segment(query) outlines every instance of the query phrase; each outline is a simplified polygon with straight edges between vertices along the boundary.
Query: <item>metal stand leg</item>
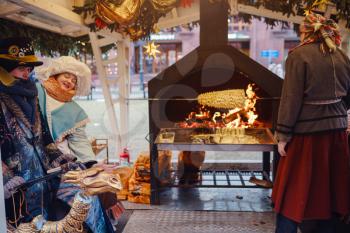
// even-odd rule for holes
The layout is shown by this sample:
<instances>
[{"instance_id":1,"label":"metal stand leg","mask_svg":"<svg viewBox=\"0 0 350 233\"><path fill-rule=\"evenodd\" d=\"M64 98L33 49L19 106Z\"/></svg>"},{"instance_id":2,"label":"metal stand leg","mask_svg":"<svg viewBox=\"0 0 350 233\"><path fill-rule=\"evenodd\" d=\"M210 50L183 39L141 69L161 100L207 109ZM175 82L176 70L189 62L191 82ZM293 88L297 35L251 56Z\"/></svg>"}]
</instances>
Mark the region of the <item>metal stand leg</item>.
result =
<instances>
[{"instance_id":1,"label":"metal stand leg","mask_svg":"<svg viewBox=\"0 0 350 233\"><path fill-rule=\"evenodd\" d=\"M154 205L158 205L160 204L159 189L158 170L158 151L156 145L155 146L152 142L151 159L151 204Z\"/></svg>"},{"instance_id":2,"label":"metal stand leg","mask_svg":"<svg viewBox=\"0 0 350 233\"><path fill-rule=\"evenodd\" d=\"M270 169L271 171L270 164L270 152L263 152L263 172L265 172L270 179Z\"/></svg>"},{"instance_id":3,"label":"metal stand leg","mask_svg":"<svg viewBox=\"0 0 350 233\"><path fill-rule=\"evenodd\" d=\"M277 172L278 165L280 157L279 153L278 152L277 146L275 146L273 154L273 177L272 177L274 182L274 180L275 180Z\"/></svg>"}]
</instances>

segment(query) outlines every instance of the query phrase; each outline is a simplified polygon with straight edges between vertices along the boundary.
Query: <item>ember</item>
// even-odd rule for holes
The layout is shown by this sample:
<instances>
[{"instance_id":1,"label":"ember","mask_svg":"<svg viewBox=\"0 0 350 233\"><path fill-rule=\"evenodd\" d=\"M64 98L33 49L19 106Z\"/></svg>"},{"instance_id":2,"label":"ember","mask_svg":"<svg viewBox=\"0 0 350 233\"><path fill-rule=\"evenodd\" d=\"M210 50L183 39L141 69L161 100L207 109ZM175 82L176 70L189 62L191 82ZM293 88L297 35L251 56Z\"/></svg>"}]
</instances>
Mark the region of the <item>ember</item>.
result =
<instances>
[{"instance_id":1,"label":"ember","mask_svg":"<svg viewBox=\"0 0 350 233\"><path fill-rule=\"evenodd\" d=\"M254 90L253 91L254 84L249 84L245 91L245 95L244 104L242 108L237 107L229 110L225 112L213 111L213 114L207 106L201 105L198 110L198 111L190 113L184 122L181 122L177 124L180 128L252 128L263 127L261 122L257 121L258 115L255 108L256 102L258 98ZM221 91L217 93L220 95L226 91ZM227 90L231 93L233 93L232 90Z\"/></svg>"}]
</instances>

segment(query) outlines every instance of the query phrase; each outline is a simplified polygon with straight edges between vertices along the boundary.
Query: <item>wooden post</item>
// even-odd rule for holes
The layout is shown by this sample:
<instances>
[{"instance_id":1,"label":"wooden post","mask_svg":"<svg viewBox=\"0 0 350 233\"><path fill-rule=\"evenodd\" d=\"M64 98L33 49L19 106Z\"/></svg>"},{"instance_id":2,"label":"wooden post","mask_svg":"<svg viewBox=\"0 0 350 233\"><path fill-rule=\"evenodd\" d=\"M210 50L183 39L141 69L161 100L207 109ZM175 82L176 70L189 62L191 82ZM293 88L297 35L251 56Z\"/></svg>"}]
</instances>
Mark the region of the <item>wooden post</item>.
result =
<instances>
[{"instance_id":1,"label":"wooden post","mask_svg":"<svg viewBox=\"0 0 350 233\"><path fill-rule=\"evenodd\" d=\"M117 43L117 56L118 78L119 99L120 109L120 128L122 136L121 139L121 146L126 149L128 142L128 133L129 105L128 101L129 97L129 93L130 73L130 66L129 68L130 60L130 50L129 48L130 42L126 39Z\"/></svg>"},{"instance_id":2,"label":"wooden post","mask_svg":"<svg viewBox=\"0 0 350 233\"><path fill-rule=\"evenodd\" d=\"M101 50L99 46L99 42L96 33L89 32L89 35L93 51L94 56L96 61L96 65L99 79L100 79L103 92L105 100L106 108L111 125L112 137L110 141L112 141L111 154L116 160L116 156L121 152L121 137L119 132L117 119L114 105L108 82L106 72L102 60L102 55Z\"/></svg>"}]
</instances>

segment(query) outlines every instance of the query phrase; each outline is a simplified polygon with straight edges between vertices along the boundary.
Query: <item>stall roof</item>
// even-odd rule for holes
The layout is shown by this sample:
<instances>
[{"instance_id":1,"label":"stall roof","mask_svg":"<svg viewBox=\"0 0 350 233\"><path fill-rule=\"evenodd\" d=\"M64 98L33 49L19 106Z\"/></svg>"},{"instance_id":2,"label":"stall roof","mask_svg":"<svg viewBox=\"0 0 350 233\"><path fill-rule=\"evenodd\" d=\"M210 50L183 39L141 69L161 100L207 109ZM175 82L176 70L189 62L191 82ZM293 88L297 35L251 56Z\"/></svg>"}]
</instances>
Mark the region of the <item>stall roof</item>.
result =
<instances>
[{"instance_id":1,"label":"stall roof","mask_svg":"<svg viewBox=\"0 0 350 233\"><path fill-rule=\"evenodd\" d=\"M89 30L85 23L93 22L88 19L84 21L80 15L72 11L74 5L81 6L84 4L84 0L0 0L0 18L5 18L39 28L57 33L74 37L80 36L88 34ZM160 29L173 27L185 24L199 20L199 0L195 0L191 6L185 8L181 7L175 8L164 17L159 20L158 26ZM238 0L228 0L231 8L231 14L243 13L258 16L295 23L300 23L303 17L290 15L291 16L284 15L280 12L269 10L261 6L259 8L242 4L238 4ZM326 14L336 14L336 11L335 7L327 7ZM111 36L111 33L107 29L104 33L102 30L99 34ZM113 33L112 35L120 38L119 33Z\"/></svg>"},{"instance_id":2,"label":"stall roof","mask_svg":"<svg viewBox=\"0 0 350 233\"><path fill-rule=\"evenodd\" d=\"M82 5L84 0L0 0L0 18L5 18L50 31L75 37L87 34L89 30L85 24L90 20L84 21L80 15L72 11L74 5ZM183 8L184 7L175 8L159 21L158 26L160 28L168 28L188 23L199 20L199 2L198 0L193 3L191 7ZM281 13L268 10L262 7L258 8L241 4L237 4L236 0L230 0L231 9L231 13L235 13L240 12L270 18L298 23L303 19L299 16L291 16L289 17Z\"/></svg>"}]
</instances>

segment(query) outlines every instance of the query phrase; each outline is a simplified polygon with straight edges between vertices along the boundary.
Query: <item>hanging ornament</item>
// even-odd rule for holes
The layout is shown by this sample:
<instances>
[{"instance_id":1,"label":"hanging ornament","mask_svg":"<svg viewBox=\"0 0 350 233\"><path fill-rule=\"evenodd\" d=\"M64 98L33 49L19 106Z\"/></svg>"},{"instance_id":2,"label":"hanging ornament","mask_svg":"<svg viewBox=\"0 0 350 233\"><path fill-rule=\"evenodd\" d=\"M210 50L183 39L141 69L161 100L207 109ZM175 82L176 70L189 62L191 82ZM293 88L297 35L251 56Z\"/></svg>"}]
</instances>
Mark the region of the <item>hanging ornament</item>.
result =
<instances>
[{"instance_id":1,"label":"hanging ornament","mask_svg":"<svg viewBox=\"0 0 350 233\"><path fill-rule=\"evenodd\" d=\"M157 54L161 53L158 49L159 45L155 45L154 42L148 42L147 45L143 46L146 50L145 53L148 57L151 57L156 58Z\"/></svg>"},{"instance_id":2,"label":"hanging ornament","mask_svg":"<svg viewBox=\"0 0 350 233\"><path fill-rule=\"evenodd\" d=\"M109 21L115 22L120 24L121 25L128 25L135 21L138 16L142 3L143 5L143 0L124 0L121 4L117 4L112 2L108 0L101 0L96 3L96 14L101 18L104 20L106 19Z\"/></svg>"},{"instance_id":3,"label":"hanging ornament","mask_svg":"<svg viewBox=\"0 0 350 233\"><path fill-rule=\"evenodd\" d=\"M180 6L184 8L189 7L191 7L193 2L195 1L193 0L181 0L180 5Z\"/></svg>"},{"instance_id":4,"label":"hanging ornament","mask_svg":"<svg viewBox=\"0 0 350 233\"><path fill-rule=\"evenodd\" d=\"M103 20L98 17L96 17L95 22L96 25L98 29L103 29L107 27L107 25Z\"/></svg>"},{"instance_id":5,"label":"hanging ornament","mask_svg":"<svg viewBox=\"0 0 350 233\"><path fill-rule=\"evenodd\" d=\"M146 32L145 32L141 29L135 29L134 27L130 27L126 29L126 33L130 36L131 40L135 41L145 36Z\"/></svg>"},{"instance_id":6,"label":"hanging ornament","mask_svg":"<svg viewBox=\"0 0 350 233\"><path fill-rule=\"evenodd\" d=\"M166 13L176 6L177 2L177 0L150 0L151 3L155 10Z\"/></svg>"}]
</instances>

